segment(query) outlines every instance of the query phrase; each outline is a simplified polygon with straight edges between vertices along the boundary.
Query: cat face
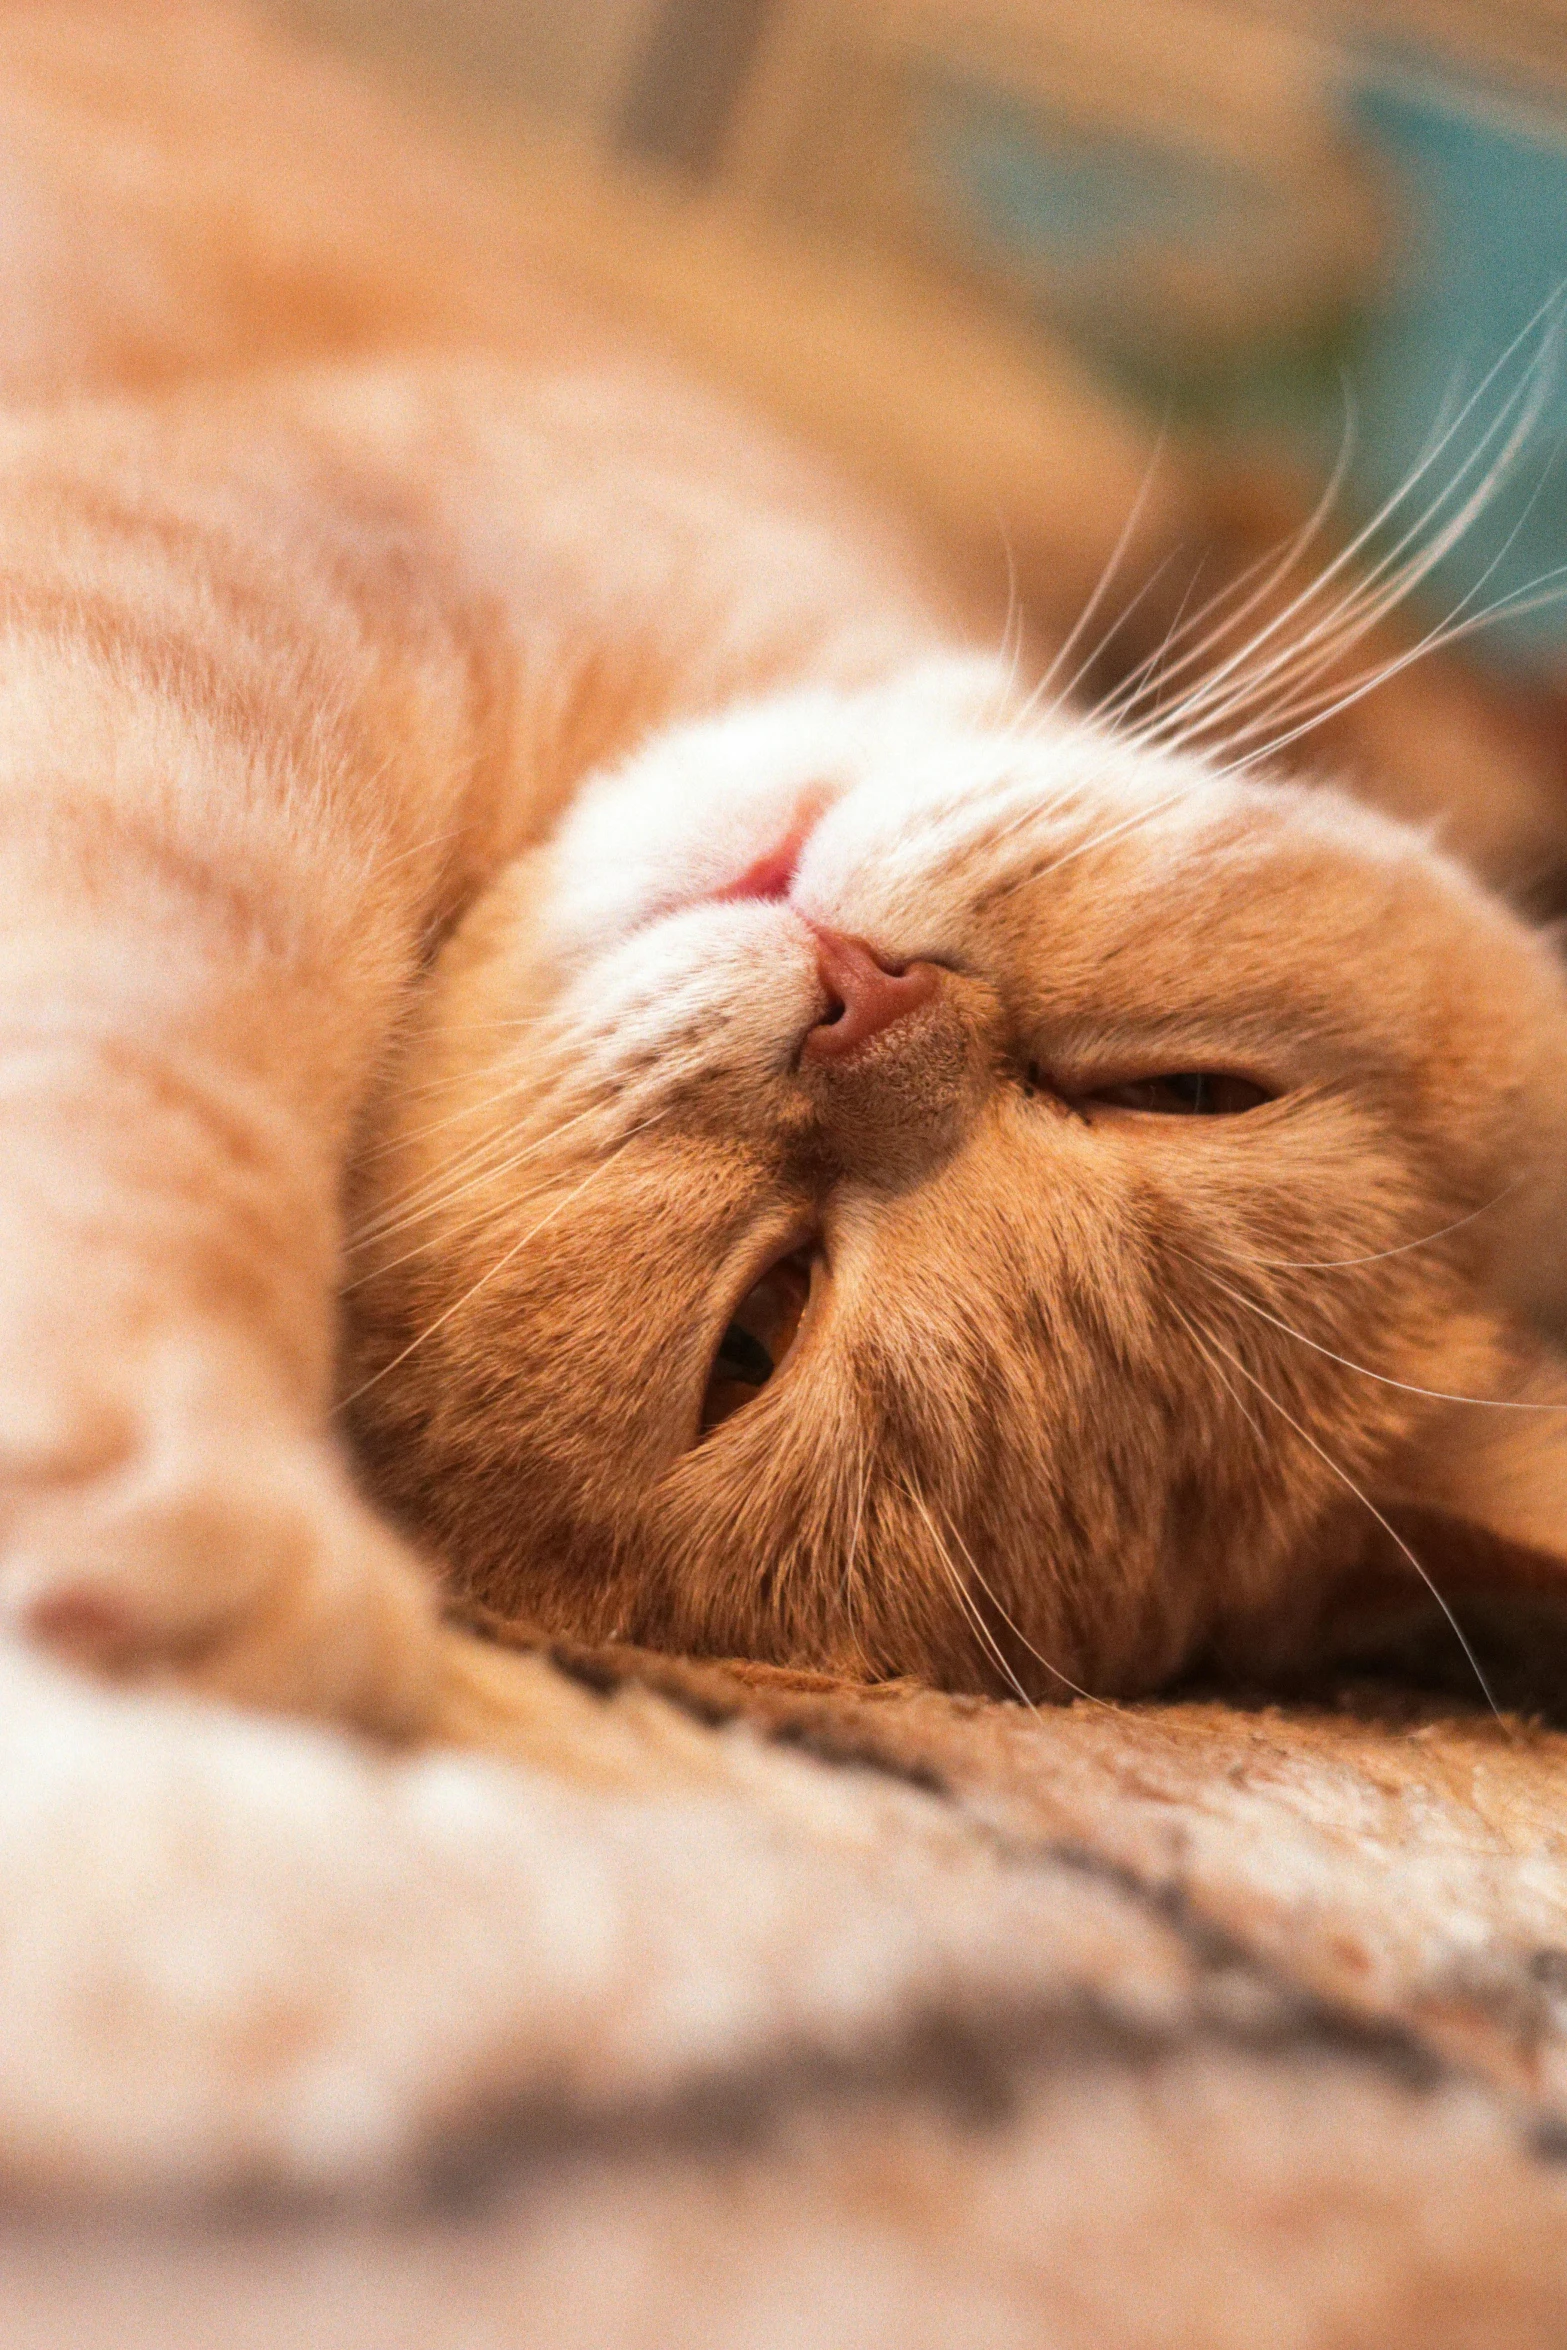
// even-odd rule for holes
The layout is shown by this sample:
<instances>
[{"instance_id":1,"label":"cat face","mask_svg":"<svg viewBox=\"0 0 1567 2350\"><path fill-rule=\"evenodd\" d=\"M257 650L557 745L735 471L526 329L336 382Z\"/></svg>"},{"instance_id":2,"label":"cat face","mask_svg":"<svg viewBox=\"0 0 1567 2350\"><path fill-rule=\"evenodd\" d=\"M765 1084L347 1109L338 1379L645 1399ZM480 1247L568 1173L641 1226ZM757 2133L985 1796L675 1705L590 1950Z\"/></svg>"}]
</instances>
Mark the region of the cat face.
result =
<instances>
[{"instance_id":1,"label":"cat face","mask_svg":"<svg viewBox=\"0 0 1567 2350\"><path fill-rule=\"evenodd\" d=\"M669 733L587 789L554 843L508 869L443 950L369 1153L350 1270L356 1423L378 1485L428 1532L459 1588L561 1630L1044 1695L1151 1687L1205 1652L1235 1653L1352 1554L1439 1391L1488 1395L1502 1375L1495 1300L1533 1249L1560 1149L1567 1012L1545 949L1418 840L1326 794L1247 782L1065 717L1010 719L989 666L935 663L860 695L803 691Z\"/></svg>"}]
</instances>

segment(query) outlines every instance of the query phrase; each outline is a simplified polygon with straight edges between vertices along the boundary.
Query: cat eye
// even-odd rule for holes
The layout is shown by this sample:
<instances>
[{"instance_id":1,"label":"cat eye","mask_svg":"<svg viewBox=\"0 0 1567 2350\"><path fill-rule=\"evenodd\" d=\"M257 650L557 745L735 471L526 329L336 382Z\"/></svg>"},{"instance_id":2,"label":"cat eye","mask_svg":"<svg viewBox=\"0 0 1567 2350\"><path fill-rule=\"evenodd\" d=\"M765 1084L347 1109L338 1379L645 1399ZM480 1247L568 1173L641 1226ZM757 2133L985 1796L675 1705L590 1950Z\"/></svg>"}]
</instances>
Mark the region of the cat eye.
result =
<instances>
[{"instance_id":1,"label":"cat eye","mask_svg":"<svg viewBox=\"0 0 1567 2350\"><path fill-rule=\"evenodd\" d=\"M741 1300L723 1334L709 1376L699 1423L704 1436L756 1397L779 1368L795 1342L811 1292L812 1252L798 1248L769 1267Z\"/></svg>"},{"instance_id":2,"label":"cat eye","mask_svg":"<svg viewBox=\"0 0 1567 2350\"><path fill-rule=\"evenodd\" d=\"M1180 1072L1126 1081L1081 1092L1065 1090L1035 1062L1025 1070L1021 1089L1028 1100L1043 1097L1060 1109L1086 1121L1089 1111L1105 1108L1172 1116L1235 1116L1278 1098L1253 1080L1225 1071Z\"/></svg>"},{"instance_id":3,"label":"cat eye","mask_svg":"<svg viewBox=\"0 0 1567 2350\"><path fill-rule=\"evenodd\" d=\"M1232 1116L1242 1114L1275 1098L1252 1080L1226 1072L1199 1071L1177 1073L1119 1083L1075 1097L1079 1104L1155 1114L1182 1116Z\"/></svg>"}]
</instances>

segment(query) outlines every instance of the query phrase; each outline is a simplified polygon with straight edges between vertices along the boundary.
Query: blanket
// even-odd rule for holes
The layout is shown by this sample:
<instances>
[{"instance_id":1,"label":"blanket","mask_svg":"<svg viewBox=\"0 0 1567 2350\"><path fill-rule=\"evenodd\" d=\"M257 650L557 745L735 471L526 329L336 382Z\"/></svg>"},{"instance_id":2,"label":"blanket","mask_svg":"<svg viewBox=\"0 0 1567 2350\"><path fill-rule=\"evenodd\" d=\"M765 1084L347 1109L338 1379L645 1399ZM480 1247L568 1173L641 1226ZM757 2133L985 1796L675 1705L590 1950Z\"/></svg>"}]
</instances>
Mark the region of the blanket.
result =
<instances>
[{"instance_id":1,"label":"blanket","mask_svg":"<svg viewBox=\"0 0 1567 2350\"><path fill-rule=\"evenodd\" d=\"M0 2332L9 2345L307 2340L319 2345L949 2343L1243 2346L1559 2343L1567 2300L1567 1847L1558 1804L1567 1740L1553 1728L1366 1685L1286 1708L1206 1698L1042 1709L608 1650L518 1652L453 1631L439 1737L403 1753L158 1692L103 1691L14 1651L0 1658L0 2015Z\"/></svg>"}]
</instances>

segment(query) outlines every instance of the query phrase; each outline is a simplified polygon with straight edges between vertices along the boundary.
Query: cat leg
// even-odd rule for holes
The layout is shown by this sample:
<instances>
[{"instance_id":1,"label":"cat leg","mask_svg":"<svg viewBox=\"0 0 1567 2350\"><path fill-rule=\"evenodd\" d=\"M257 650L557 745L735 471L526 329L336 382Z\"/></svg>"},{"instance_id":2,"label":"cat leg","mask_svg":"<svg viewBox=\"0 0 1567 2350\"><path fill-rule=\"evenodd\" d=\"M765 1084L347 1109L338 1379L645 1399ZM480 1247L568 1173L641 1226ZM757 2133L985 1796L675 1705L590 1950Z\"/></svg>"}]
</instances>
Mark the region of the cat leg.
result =
<instances>
[{"instance_id":1,"label":"cat leg","mask_svg":"<svg viewBox=\"0 0 1567 2350\"><path fill-rule=\"evenodd\" d=\"M118 1675L163 1675L247 1702L302 1710L396 1733L418 1727L430 1700L437 1651L435 1581L422 1561L357 1493L331 1415L337 1329L339 1194L354 1104L397 1001L396 909L354 923L312 876L327 854L317 842L277 850L270 875L241 848L195 860L161 838L151 851L123 810L45 809L41 821L0 827L0 887L15 915L0 950L0 1622L72 1659ZM289 910L269 934L265 906L276 896Z\"/></svg>"},{"instance_id":2,"label":"cat leg","mask_svg":"<svg viewBox=\"0 0 1567 2350\"><path fill-rule=\"evenodd\" d=\"M332 1352L330 1176L307 1140L228 1072L107 1037L0 1040L0 1610L19 1631L75 1659L115 1673L164 1672L237 1698L400 1730L417 1726L428 1697L433 1658L432 1578L357 1494L327 1417Z\"/></svg>"},{"instance_id":3,"label":"cat leg","mask_svg":"<svg viewBox=\"0 0 1567 2350\"><path fill-rule=\"evenodd\" d=\"M305 387L300 424L281 391L43 420L0 450L0 918L0 1624L113 1672L166 1674L237 1698L399 1729L421 1721L436 1668L436 1578L356 1490L334 1414L343 1200L353 1152L431 942L484 872L495 800L511 782L512 697L489 689L494 610L470 611L444 508L418 489L408 451L359 463L360 408ZM387 406L374 378L364 438L377 449Z\"/></svg>"}]
</instances>

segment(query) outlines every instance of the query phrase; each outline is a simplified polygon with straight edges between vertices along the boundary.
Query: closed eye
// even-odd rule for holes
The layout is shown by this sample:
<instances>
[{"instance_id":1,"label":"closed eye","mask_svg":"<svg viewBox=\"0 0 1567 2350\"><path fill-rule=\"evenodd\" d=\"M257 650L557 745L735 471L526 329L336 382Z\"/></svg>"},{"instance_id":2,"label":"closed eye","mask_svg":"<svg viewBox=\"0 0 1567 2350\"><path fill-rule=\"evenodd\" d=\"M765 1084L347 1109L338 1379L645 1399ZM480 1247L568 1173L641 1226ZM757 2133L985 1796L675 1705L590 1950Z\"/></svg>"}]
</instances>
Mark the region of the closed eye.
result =
<instances>
[{"instance_id":1,"label":"closed eye","mask_svg":"<svg viewBox=\"0 0 1567 2350\"><path fill-rule=\"evenodd\" d=\"M1263 1105L1275 1097L1249 1078L1221 1070L1173 1073L1126 1081L1074 1096L1076 1106L1176 1116L1234 1116Z\"/></svg>"},{"instance_id":2,"label":"closed eye","mask_svg":"<svg viewBox=\"0 0 1567 2350\"><path fill-rule=\"evenodd\" d=\"M1278 1097L1253 1080L1229 1071L1185 1071L1131 1079L1096 1088L1070 1090L1059 1085L1036 1064L1029 1065L1022 1088L1027 1097L1047 1096L1083 1118L1096 1109L1184 1117L1235 1116L1265 1104Z\"/></svg>"}]
</instances>

